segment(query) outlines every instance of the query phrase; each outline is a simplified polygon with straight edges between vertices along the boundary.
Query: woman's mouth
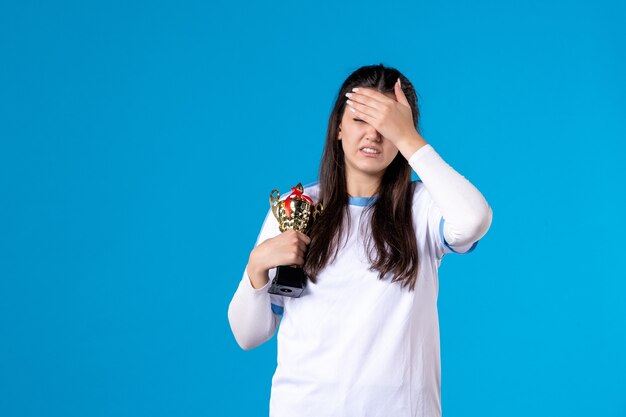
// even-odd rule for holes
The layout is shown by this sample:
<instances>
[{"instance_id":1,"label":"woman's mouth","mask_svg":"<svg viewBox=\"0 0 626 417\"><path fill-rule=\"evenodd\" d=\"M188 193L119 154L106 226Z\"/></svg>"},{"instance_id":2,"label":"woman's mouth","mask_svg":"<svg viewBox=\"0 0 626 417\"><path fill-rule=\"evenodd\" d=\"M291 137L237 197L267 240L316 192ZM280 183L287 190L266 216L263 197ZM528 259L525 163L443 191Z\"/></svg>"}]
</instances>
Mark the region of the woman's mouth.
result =
<instances>
[{"instance_id":1,"label":"woman's mouth","mask_svg":"<svg viewBox=\"0 0 626 417\"><path fill-rule=\"evenodd\" d=\"M358 151L364 155L368 157L378 157L381 155L381 151L377 149L368 147L363 147Z\"/></svg>"}]
</instances>

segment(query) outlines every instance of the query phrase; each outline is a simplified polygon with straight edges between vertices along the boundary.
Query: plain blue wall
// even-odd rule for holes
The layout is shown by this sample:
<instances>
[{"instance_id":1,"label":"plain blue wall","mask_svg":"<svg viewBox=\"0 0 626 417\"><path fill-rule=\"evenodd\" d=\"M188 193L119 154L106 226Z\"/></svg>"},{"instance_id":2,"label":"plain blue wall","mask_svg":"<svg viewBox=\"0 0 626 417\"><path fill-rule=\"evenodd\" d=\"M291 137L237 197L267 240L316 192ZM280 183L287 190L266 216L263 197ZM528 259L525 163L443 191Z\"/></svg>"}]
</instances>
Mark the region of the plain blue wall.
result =
<instances>
[{"instance_id":1,"label":"plain blue wall","mask_svg":"<svg viewBox=\"0 0 626 417\"><path fill-rule=\"evenodd\" d=\"M626 416L626 277L623 265L626 67L624 6L616 1L550 2L536 0L504 2L265 2L236 3L216 2L2 2L0 16L0 416L267 416L270 385L276 358L275 339L248 353L237 347L227 322L227 310L268 207L269 191L316 180L328 115L342 80L360 65L383 63L400 69L416 86L420 98L423 134L443 158L481 190L494 210L493 226L471 255L446 255L440 269L439 313L441 330L443 411L445 416Z\"/></svg>"}]
</instances>

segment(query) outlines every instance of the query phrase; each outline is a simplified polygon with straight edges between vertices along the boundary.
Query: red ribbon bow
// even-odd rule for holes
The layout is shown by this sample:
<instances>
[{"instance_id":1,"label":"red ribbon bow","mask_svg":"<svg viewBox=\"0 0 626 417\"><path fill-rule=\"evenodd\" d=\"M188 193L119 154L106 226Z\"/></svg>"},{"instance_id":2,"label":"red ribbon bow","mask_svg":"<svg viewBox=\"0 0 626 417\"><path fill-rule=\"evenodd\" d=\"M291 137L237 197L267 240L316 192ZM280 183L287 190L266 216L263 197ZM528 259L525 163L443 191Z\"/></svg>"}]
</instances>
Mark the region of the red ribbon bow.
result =
<instances>
[{"instance_id":1,"label":"red ribbon bow","mask_svg":"<svg viewBox=\"0 0 626 417\"><path fill-rule=\"evenodd\" d=\"M301 192L295 187L292 187L292 192L285 200L284 206L285 208L286 213L289 218L291 217L291 211L290 200L294 197L299 197L307 201L312 205L314 204L311 198L307 196Z\"/></svg>"}]
</instances>

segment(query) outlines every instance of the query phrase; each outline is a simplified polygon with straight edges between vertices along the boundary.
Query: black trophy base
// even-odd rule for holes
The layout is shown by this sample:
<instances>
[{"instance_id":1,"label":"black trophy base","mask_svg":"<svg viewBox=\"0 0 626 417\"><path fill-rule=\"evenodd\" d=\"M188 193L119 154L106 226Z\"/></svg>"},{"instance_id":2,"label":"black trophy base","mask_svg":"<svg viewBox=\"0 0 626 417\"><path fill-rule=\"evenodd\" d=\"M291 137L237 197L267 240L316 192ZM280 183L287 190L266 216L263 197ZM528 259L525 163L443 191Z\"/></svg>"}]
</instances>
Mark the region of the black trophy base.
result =
<instances>
[{"instance_id":1,"label":"black trophy base","mask_svg":"<svg viewBox=\"0 0 626 417\"><path fill-rule=\"evenodd\" d=\"M276 274L268 290L268 293L273 294L296 298L300 297L306 284L306 277L302 268L289 266L278 266L277 269Z\"/></svg>"}]
</instances>

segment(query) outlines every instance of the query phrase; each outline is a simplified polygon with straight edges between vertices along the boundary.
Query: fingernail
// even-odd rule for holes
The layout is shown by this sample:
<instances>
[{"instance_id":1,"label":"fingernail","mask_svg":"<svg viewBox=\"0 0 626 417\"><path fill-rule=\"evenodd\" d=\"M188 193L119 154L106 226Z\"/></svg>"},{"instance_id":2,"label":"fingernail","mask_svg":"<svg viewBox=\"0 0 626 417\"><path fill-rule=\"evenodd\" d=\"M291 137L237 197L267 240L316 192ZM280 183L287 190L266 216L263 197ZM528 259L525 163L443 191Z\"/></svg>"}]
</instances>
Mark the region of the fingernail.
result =
<instances>
[{"instance_id":1,"label":"fingernail","mask_svg":"<svg viewBox=\"0 0 626 417\"><path fill-rule=\"evenodd\" d=\"M397 81L400 87L401 87L401 85L400 76Z\"/></svg>"}]
</instances>

